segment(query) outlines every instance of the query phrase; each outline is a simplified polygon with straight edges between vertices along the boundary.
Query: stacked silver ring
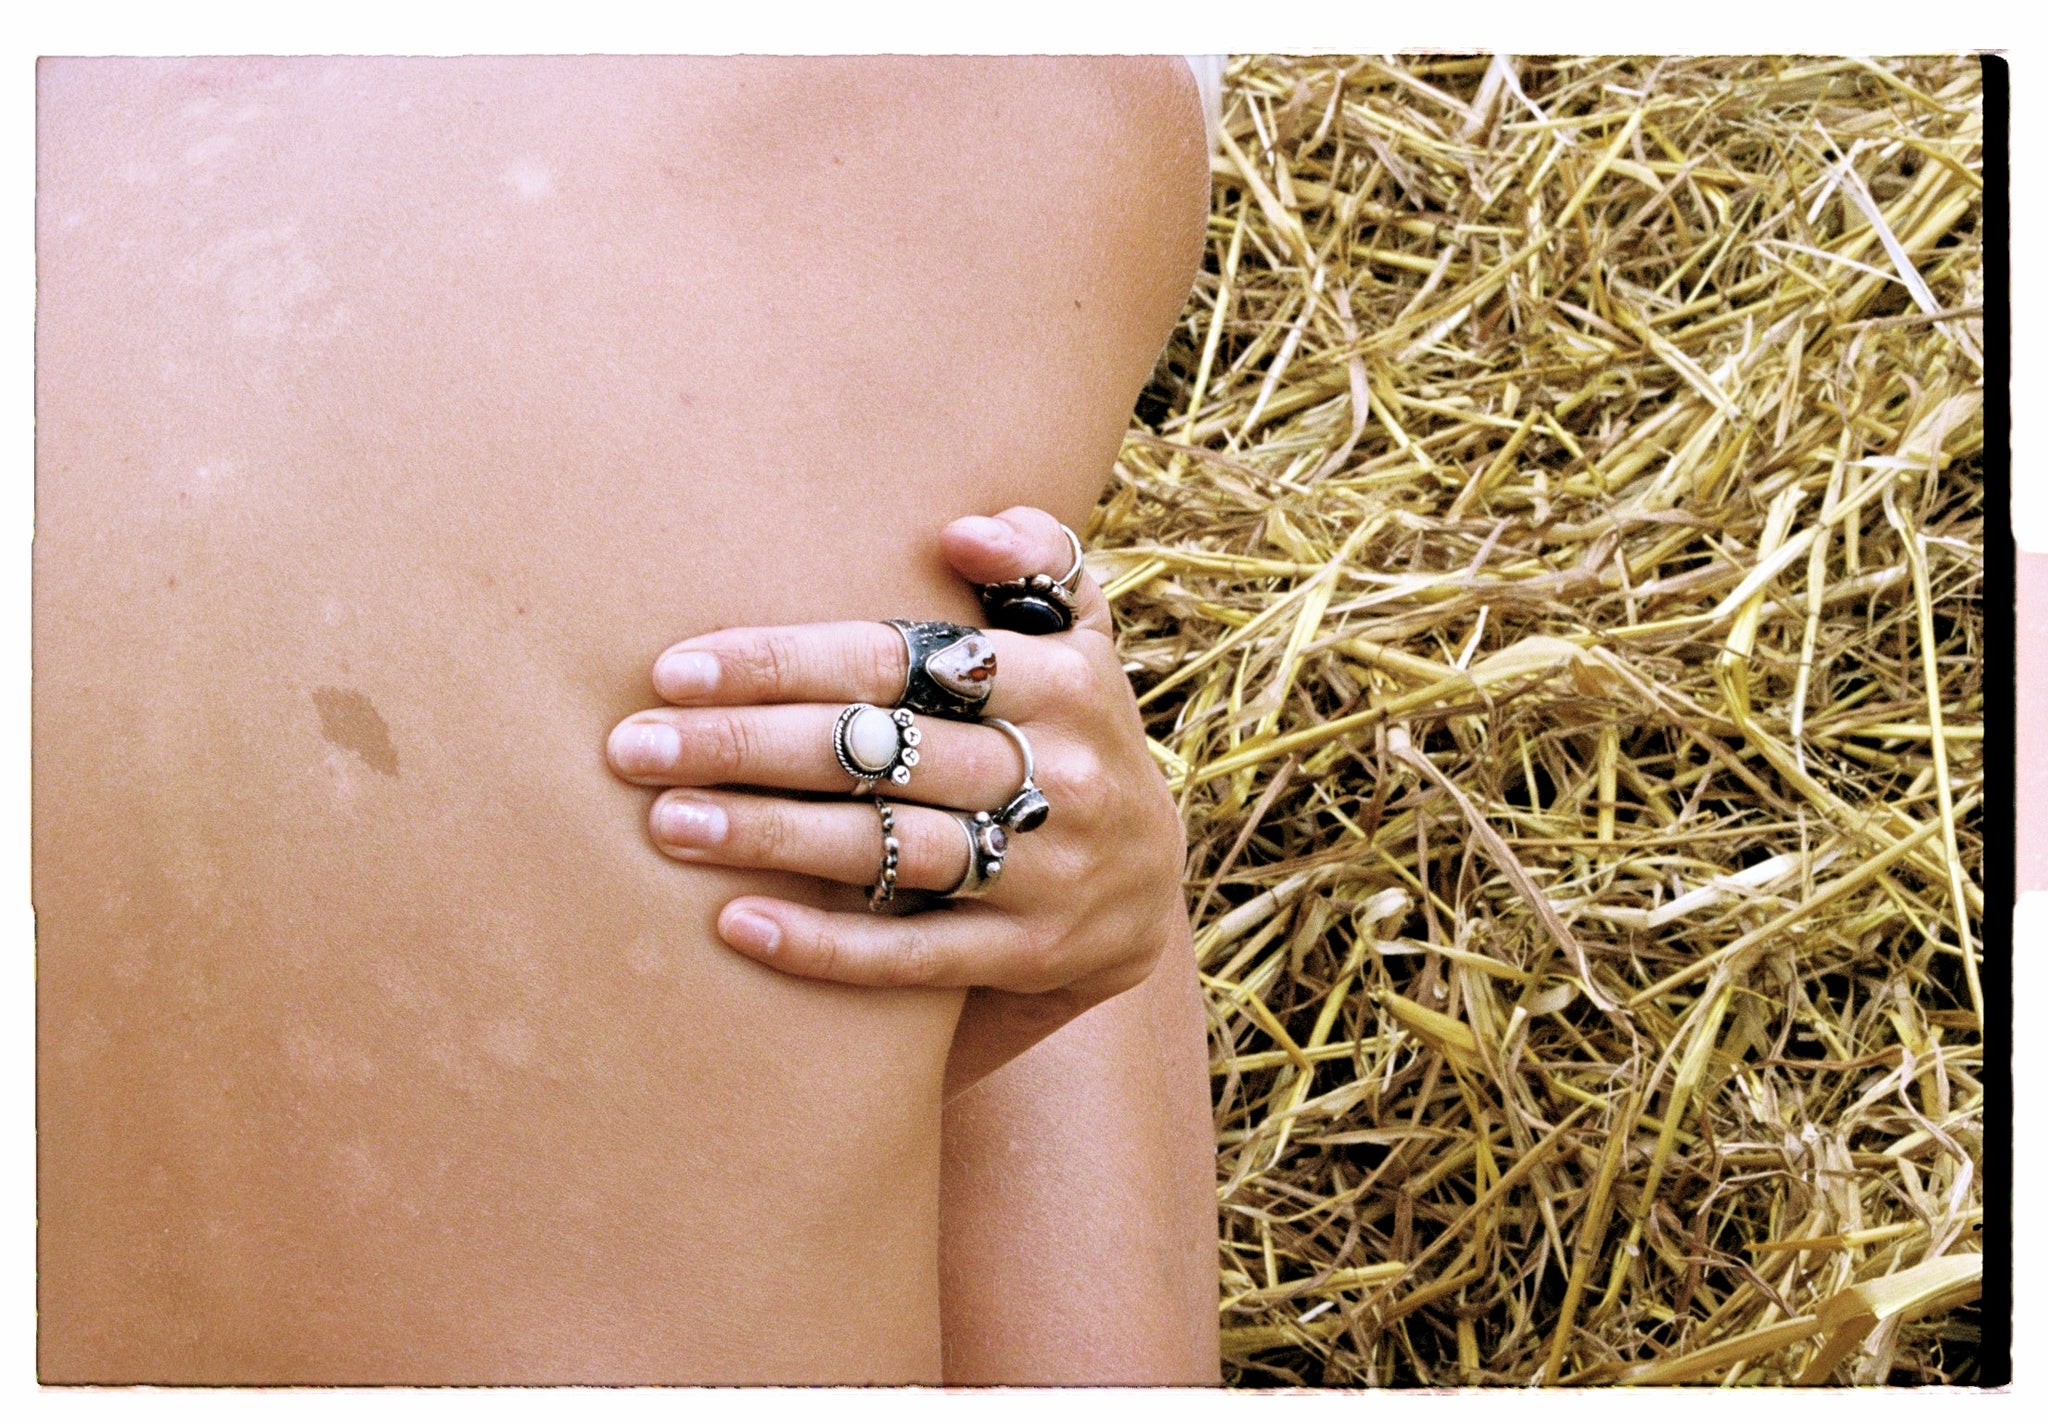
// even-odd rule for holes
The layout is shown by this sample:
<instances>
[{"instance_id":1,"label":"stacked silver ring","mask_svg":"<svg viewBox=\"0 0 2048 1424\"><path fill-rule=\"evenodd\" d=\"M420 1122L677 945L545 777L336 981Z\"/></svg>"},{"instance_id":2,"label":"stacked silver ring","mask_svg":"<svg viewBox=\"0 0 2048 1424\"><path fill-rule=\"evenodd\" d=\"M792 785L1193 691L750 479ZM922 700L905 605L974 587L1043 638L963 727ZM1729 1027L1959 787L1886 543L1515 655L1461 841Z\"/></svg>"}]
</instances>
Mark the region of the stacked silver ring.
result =
<instances>
[{"instance_id":1,"label":"stacked silver ring","mask_svg":"<svg viewBox=\"0 0 2048 1424\"><path fill-rule=\"evenodd\" d=\"M903 637L909 662L905 686L894 710L858 701L843 707L835 723L832 742L836 761L857 782L857 795L869 796L879 781L904 786L920 760L921 731L916 725L916 713L984 722L1008 736L1023 758L1023 779L1017 791L998 810L969 813L950 811L967 841L968 862L960 882L943 896L959 900L987 894L1002 874L1011 836L1038 829L1050 816L1050 803L1035 783L1035 756L1024 731L1005 719L979 716L993 689L997 661L993 642L980 630L940 621L886 620ZM874 796L882 837L882 863L867 900L870 911L880 912L895 899L902 847L891 804ZM1016 582L1047 606L1066 609L1063 627L1071 625L1073 606L1070 586L1077 583L1082 565L1079 539L1067 530L1074 552L1074 566L1058 581L1042 575Z\"/></svg>"},{"instance_id":2,"label":"stacked silver ring","mask_svg":"<svg viewBox=\"0 0 2048 1424\"><path fill-rule=\"evenodd\" d=\"M1072 562L1066 573L1057 578L1042 573L979 587L979 594L989 626L1029 635L1063 632L1072 627L1077 611L1077 591L1085 560L1080 539L1070 527L1060 526L1072 549Z\"/></svg>"}]
</instances>

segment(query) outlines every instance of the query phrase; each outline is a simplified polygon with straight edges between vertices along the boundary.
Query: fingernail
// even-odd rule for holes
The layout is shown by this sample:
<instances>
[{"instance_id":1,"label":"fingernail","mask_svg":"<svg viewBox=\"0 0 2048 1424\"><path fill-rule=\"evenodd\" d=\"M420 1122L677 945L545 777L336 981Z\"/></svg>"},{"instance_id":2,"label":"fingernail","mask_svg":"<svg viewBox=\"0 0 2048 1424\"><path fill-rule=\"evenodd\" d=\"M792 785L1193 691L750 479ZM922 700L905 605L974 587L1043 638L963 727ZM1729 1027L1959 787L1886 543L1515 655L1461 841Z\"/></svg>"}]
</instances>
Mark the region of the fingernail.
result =
<instances>
[{"instance_id":1,"label":"fingernail","mask_svg":"<svg viewBox=\"0 0 2048 1424\"><path fill-rule=\"evenodd\" d=\"M652 774L673 767L680 754L680 740L677 732L665 723L651 722L632 722L615 728L609 740L608 752L613 765L627 775Z\"/></svg>"},{"instance_id":2,"label":"fingernail","mask_svg":"<svg viewBox=\"0 0 2048 1424\"><path fill-rule=\"evenodd\" d=\"M742 910L731 913L724 917L720 925L721 936L731 947L761 958L772 957L778 948L781 937L781 928L775 921L757 913Z\"/></svg>"},{"instance_id":3,"label":"fingernail","mask_svg":"<svg viewBox=\"0 0 2048 1424\"><path fill-rule=\"evenodd\" d=\"M729 818L723 808L713 804L686 798L673 798L658 804L655 813L655 832L661 840L679 845L702 847L716 846L726 838Z\"/></svg>"},{"instance_id":4,"label":"fingernail","mask_svg":"<svg viewBox=\"0 0 2048 1424\"><path fill-rule=\"evenodd\" d=\"M715 689L719 680L720 666L715 654L699 651L667 652L658 659L653 670L653 682L658 693L669 700L676 701L704 696Z\"/></svg>"},{"instance_id":5,"label":"fingernail","mask_svg":"<svg viewBox=\"0 0 2048 1424\"><path fill-rule=\"evenodd\" d=\"M957 526L983 540L997 544L1004 544L1012 541L1016 536L1016 531L1008 524L998 519L982 516L967 516L958 521Z\"/></svg>"}]
</instances>

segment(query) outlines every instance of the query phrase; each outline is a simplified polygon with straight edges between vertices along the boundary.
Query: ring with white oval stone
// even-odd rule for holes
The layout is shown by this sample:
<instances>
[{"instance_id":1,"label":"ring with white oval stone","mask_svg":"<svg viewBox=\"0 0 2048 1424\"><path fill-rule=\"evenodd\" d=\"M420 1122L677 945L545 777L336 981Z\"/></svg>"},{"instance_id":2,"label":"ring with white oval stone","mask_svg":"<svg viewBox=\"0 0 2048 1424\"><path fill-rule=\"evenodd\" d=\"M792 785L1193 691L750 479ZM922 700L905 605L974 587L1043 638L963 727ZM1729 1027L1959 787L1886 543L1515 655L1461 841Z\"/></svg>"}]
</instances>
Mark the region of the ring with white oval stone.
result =
<instances>
[{"instance_id":1,"label":"ring with white oval stone","mask_svg":"<svg viewBox=\"0 0 2048 1424\"><path fill-rule=\"evenodd\" d=\"M897 786L906 785L921 756L917 749L923 737L909 708L886 709L859 702L847 705L839 714L833 730L833 751L841 767L859 783L858 794L866 794L876 782L886 780Z\"/></svg>"},{"instance_id":2,"label":"ring with white oval stone","mask_svg":"<svg viewBox=\"0 0 2048 1424\"><path fill-rule=\"evenodd\" d=\"M962 879L954 888L943 893L945 898L972 898L987 894L1002 872L1008 847L1008 833L988 812L950 812L965 834L968 847L968 863Z\"/></svg>"},{"instance_id":3,"label":"ring with white oval stone","mask_svg":"<svg viewBox=\"0 0 2048 1424\"><path fill-rule=\"evenodd\" d=\"M1035 761L1031 744L1021 729L1004 719L991 717L983 719L985 724L996 728L1009 737L1022 756L1024 771L1021 787L1003 807L991 813L992 818L1014 834L1021 834L1037 829L1048 819L1050 810L1049 801L1035 784Z\"/></svg>"},{"instance_id":4,"label":"ring with white oval stone","mask_svg":"<svg viewBox=\"0 0 2048 1424\"><path fill-rule=\"evenodd\" d=\"M996 650L992 640L980 630L944 621L885 620L903 637L909 659L905 685L896 703L916 712L960 720L976 718L992 693L997 667Z\"/></svg>"}]
</instances>

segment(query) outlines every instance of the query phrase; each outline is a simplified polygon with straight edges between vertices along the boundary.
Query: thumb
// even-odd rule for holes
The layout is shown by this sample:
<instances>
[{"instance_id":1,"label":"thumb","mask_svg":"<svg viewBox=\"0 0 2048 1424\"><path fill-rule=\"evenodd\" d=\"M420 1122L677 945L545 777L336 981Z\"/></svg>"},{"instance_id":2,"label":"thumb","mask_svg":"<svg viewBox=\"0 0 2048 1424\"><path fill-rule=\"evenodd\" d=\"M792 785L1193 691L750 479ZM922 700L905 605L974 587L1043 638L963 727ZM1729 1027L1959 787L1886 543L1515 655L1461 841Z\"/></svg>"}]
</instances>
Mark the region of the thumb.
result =
<instances>
[{"instance_id":1,"label":"thumb","mask_svg":"<svg viewBox=\"0 0 2048 1424\"><path fill-rule=\"evenodd\" d=\"M951 568L968 581L982 586L1043 574L1056 579L1068 573L1074 561L1074 550L1061 523L1044 510L1019 505L993 517L971 516L954 521L941 532L941 547ZM1074 591L1076 624L1113 637L1113 627L1108 604L1095 580L1084 567Z\"/></svg>"}]
</instances>

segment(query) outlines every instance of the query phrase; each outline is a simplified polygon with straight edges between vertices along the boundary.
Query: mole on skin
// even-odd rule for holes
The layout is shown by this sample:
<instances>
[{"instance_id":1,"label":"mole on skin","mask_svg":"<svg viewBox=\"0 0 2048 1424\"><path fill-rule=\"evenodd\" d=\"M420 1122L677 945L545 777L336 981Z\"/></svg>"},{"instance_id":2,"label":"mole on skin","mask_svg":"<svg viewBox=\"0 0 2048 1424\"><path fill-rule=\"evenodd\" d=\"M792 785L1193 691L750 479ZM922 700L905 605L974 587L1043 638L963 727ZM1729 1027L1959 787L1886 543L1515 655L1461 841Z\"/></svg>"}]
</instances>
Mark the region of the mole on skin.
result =
<instances>
[{"instance_id":1,"label":"mole on skin","mask_svg":"<svg viewBox=\"0 0 2048 1424\"><path fill-rule=\"evenodd\" d=\"M387 725L368 697L356 690L319 686L311 694L320 717L322 736L331 743L358 756L373 769L392 777L398 776L398 758Z\"/></svg>"}]
</instances>

